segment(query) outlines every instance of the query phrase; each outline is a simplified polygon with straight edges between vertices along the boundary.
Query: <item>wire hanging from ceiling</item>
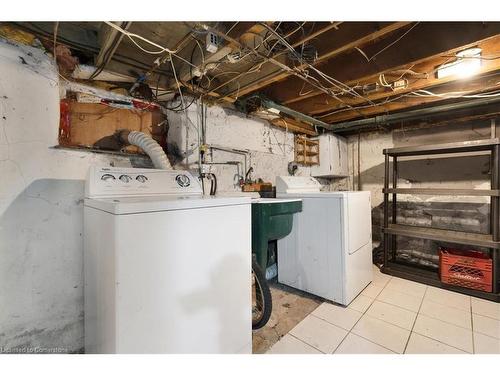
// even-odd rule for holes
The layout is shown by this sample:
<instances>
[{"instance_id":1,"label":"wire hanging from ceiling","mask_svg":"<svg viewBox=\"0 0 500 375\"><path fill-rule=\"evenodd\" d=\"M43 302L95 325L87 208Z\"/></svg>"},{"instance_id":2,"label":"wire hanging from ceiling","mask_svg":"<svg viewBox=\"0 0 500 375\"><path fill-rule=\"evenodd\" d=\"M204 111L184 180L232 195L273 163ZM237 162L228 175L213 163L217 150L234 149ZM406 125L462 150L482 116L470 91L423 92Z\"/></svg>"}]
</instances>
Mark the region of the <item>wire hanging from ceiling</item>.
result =
<instances>
[{"instance_id":1,"label":"wire hanging from ceiling","mask_svg":"<svg viewBox=\"0 0 500 375\"><path fill-rule=\"evenodd\" d=\"M144 52L150 54L155 55L167 53L171 56L175 56L175 57L192 66L196 68L197 67L187 60L177 54L178 50L177 49L173 50L162 46L152 41L137 34L129 32L123 29L117 25L113 23L108 21L103 21L108 25L113 28L122 33L129 38L134 45ZM134 38L138 39L146 43L159 49L159 50L155 51L151 51L144 48L136 42Z\"/></svg>"},{"instance_id":2,"label":"wire hanging from ceiling","mask_svg":"<svg viewBox=\"0 0 500 375\"><path fill-rule=\"evenodd\" d=\"M350 94L356 97L362 98L368 101L370 99L365 98L351 87L336 79L326 74L315 67L308 62L303 60L294 48L279 34L275 32L269 26L264 23L261 23L263 26L275 34L280 40L298 60L304 65L315 72L326 81L339 90L344 93ZM337 95L333 96L337 99L339 99Z\"/></svg>"}]
</instances>

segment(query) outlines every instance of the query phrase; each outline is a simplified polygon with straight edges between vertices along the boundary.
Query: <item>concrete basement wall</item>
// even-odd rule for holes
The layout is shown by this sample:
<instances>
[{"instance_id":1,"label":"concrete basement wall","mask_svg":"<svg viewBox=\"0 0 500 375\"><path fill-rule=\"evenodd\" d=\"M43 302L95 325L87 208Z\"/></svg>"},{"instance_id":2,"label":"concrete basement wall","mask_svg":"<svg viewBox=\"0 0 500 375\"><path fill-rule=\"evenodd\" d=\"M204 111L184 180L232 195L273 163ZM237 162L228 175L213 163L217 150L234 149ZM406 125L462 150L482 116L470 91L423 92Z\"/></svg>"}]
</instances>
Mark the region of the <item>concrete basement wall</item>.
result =
<instances>
[{"instance_id":1,"label":"concrete basement wall","mask_svg":"<svg viewBox=\"0 0 500 375\"><path fill-rule=\"evenodd\" d=\"M490 123L468 123L436 126L428 125L413 126L412 128L395 126L393 131L389 132L380 131L361 133L358 141L358 135L348 136L348 149L349 169L351 176L351 183L354 187L358 187L358 143L359 147L360 180L362 190L370 190L372 194L372 207L378 206L383 200L382 192L384 181L384 157L383 152L384 148L402 147L416 145L446 143L490 138ZM487 156L457 157L451 156L406 158L399 163L399 180L397 185L401 187L458 188L489 188L489 161ZM459 197L441 196L438 201L488 202L489 199L481 197ZM411 196L408 200L424 201L435 200L436 197Z\"/></svg>"},{"instance_id":2,"label":"concrete basement wall","mask_svg":"<svg viewBox=\"0 0 500 375\"><path fill-rule=\"evenodd\" d=\"M50 147L58 144L59 106L59 92L58 75L52 60L39 49L12 44L0 39L0 297L0 351L31 349L41 351L71 352L83 350L83 305L82 232L84 181L89 165L94 164L103 165L130 166L129 158L99 155L87 152L56 150Z\"/></svg>"},{"instance_id":3,"label":"concrete basement wall","mask_svg":"<svg viewBox=\"0 0 500 375\"><path fill-rule=\"evenodd\" d=\"M276 175L288 175L287 168L288 163L294 159L294 134L272 126L266 121L256 118L248 117L234 110L217 106L211 106L206 109L207 116L206 123L206 143L210 145L229 147L248 152L247 156L248 168L253 167L252 179L261 178L265 181L275 183ZM177 166L192 169L198 169L198 129L201 129L201 108L195 103L184 113L167 112L170 128L168 135L168 142L175 144L181 153L188 156ZM234 165L210 165L210 171L216 174L218 181L218 193L241 191L237 183L238 179L238 168ZM233 161L240 162L239 174L244 176L244 156L214 149L212 153L207 153L206 162L222 162ZM310 175L310 167L300 167L296 175ZM191 98L184 98L187 103L191 103ZM180 103L172 103L172 107Z\"/></svg>"},{"instance_id":4,"label":"concrete basement wall","mask_svg":"<svg viewBox=\"0 0 500 375\"><path fill-rule=\"evenodd\" d=\"M52 59L39 49L19 45L0 39L0 174L2 179L0 186L0 351L83 352L83 251L82 234L84 181L89 165L144 166L144 158L121 157L70 150L53 149L58 142L59 110L59 78ZM255 168L255 175L273 183L277 174L287 174L287 163L293 159L293 136L280 129L271 128L266 122L247 118L237 113L217 107L209 107L207 119L207 141L219 145L249 150L249 164ZM197 136L193 126L186 127L186 115L170 113L169 142L177 144L181 151L195 152L188 160L189 168L196 159ZM219 178L219 191L235 191L235 166L217 166L212 168ZM215 151L213 161L243 160L241 156ZM197 126L197 107L193 104L188 115ZM177 168L184 168L186 163L182 162ZM302 169L300 173L308 173L308 169Z\"/></svg>"},{"instance_id":5,"label":"concrete basement wall","mask_svg":"<svg viewBox=\"0 0 500 375\"><path fill-rule=\"evenodd\" d=\"M383 221L383 208L384 160L383 149L387 148L426 144L433 144L490 138L490 123L481 122L446 125L418 125L411 128L407 126L395 126L393 131L389 132L380 131L361 133L358 140L358 135L348 136L350 186L358 187L358 146L361 190L369 190L372 194L372 207L373 239L378 242L381 238L381 228ZM428 225L448 229L484 232L488 231L489 211L489 197L470 197L448 196L398 195L398 221L401 223L424 226ZM482 188L486 189L490 188L489 157L485 155L478 155L466 157L443 156L438 157L406 158L399 161L399 187L430 188ZM431 241L415 240L398 237L398 249L416 249L432 253L436 252L438 244Z\"/></svg>"}]
</instances>

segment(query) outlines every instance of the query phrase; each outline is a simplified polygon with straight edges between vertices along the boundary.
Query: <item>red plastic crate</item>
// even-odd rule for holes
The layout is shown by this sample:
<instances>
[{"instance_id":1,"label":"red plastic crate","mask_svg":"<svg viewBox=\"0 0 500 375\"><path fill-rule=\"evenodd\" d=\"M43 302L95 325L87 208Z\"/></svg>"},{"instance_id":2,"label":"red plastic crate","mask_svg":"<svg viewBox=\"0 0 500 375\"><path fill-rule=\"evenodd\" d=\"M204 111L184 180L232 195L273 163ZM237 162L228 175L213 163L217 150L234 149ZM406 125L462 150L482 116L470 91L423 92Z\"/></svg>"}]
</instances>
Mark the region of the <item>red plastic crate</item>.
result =
<instances>
[{"instance_id":1,"label":"red plastic crate","mask_svg":"<svg viewBox=\"0 0 500 375\"><path fill-rule=\"evenodd\" d=\"M440 248L440 270L441 282L448 284L488 292L492 292L492 270L493 266L492 261L487 255L479 251L470 250L466 251Z\"/></svg>"}]
</instances>

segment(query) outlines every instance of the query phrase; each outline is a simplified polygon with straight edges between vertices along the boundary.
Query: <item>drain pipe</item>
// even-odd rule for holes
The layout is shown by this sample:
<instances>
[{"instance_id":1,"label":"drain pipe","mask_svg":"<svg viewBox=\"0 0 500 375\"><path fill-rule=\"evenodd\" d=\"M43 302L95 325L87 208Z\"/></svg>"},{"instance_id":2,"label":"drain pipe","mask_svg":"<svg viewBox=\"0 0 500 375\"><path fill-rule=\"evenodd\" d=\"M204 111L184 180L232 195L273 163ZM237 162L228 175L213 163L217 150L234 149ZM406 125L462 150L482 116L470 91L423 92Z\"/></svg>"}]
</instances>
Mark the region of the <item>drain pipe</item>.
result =
<instances>
[{"instance_id":1,"label":"drain pipe","mask_svg":"<svg viewBox=\"0 0 500 375\"><path fill-rule=\"evenodd\" d=\"M318 119L313 117L294 110L292 109L276 103L268 99L264 98L260 98L261 100L261 105L266 108L275 110L286 114L294 118L298 121L309 123L316 126L321 127L328 130L332 130L332 125L324 122Z\"/></svg>"},{"instance_id":2,"label":"drain pipe","mask_svg":"<svg viewBox=\"0 0 500 375\"><path fill-rule=\"evenodd\" d=\"M378 116L369 118L332 124L331 127L334 133L352 130L354 128L360 128L384 124L388 124L404 120L408 120L417 119L423 116L436 116L448 111L452 111L463 110L475 107L484 106L500 102L500 96L496 97L486 98L448 104L398 113Z\"/></svg>"}]
</instances>

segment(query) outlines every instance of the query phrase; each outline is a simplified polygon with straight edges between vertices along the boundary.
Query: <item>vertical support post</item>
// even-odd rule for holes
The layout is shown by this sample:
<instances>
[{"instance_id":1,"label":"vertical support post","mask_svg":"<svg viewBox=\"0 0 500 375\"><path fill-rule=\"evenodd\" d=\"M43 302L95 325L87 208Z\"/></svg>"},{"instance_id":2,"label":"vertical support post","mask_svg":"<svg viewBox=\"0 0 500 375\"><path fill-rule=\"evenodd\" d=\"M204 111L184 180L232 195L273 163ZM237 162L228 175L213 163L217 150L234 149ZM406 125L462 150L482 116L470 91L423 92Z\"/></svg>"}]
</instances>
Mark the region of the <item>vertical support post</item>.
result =
<instances>
[{"instance_id":1,"label":"vertical support post","mask_svg":"<svg viewBox=\"0 0 500 375\"><path fill-rule=\"evenodd\" d=\"M385 229L388 228L389 222L389 209L388 194L387 190L389 186L389 155L385 152L385 166L384 189L384 245L384 267L386 267L388 262L389 242L390 235L385 232Z\"/></svg>"},{"instance_id":2,"label":"vertical support post","mask_svg":"<svg viewBox=\"0 0 500 375\"><path fill-rule=\"evenodd\" d=\"M500 170L500 145L495 145L492 150L491 183L491 188L496 190L500 189ZM491 210L492 218L491 216L492 226L492 235L494 241L500 241L500 220L499 216L500 206L499 208L500 201L500 197L496 196L491 198Z\"/></svg>"},{"instance_id":3,"label":"vertical support post","mask_svg":"<svg viewBox=\"0 0 500 375\"><path fill-rule=\"evenodd\" d=\"M392 188L395 189L397 188L398 172L398 160L397 156L393 156L393 165L392 184ZM393 192L392 197L392 224L397 224L397 194ZM396 258L396 244L397 236L391 236L391 243L392 259L395 260Z\"/></svg>"},{"instance_id":4,"label":"vertical support post","mask_svg":"<svg viewBox=\"0 0 500 375\"><path fill-rule=\"evenodd\" d=\"M490 212L491 228L493 241L500 241L500 197L496 196L491 196ZM500 145L493 146L491 158L491 189L497 190L500 189ZM499 253L500 249L492 249L493 275L493 293L498 293L499 276L498 265Z\"/></svg>"}]
</instances>

